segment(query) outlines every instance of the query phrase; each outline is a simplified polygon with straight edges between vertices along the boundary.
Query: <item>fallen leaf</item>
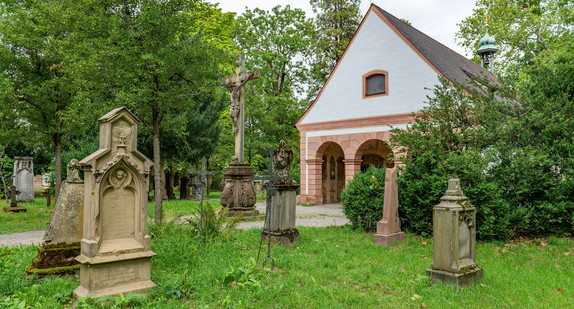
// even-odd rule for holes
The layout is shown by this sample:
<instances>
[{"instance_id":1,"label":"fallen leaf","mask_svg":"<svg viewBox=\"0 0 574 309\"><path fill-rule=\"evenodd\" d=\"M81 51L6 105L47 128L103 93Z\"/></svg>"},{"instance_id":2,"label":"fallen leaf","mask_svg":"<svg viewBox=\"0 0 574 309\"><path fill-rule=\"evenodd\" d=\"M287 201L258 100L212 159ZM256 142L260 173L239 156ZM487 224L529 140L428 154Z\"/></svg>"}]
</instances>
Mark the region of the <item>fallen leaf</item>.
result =
<instances>
[{"instance_id":1,"label":"fallen leaf","mask_svg":"<svg viewBox=\"0 0 574 309\"><path fill-rule=\"evenodd\" d=\"M426 308L426 305L423 303L421 303L421 308Z\"/></svg>"},{"instance_id":2,"label":"fallen leaf","mask_svg":"<svg viewBox=\"0 0 574 309\"><path fill-rule=\"evenodd\" d=\"M422 298L421 297L421 296L417 294L414 294L412 298L411 299L413 300Z\"/></svg>"},{"instance_id":3,"label":"fallen leaf","mask_svg":"<svg viewBox=\"0 0 574 309\"><path fill-rule=\"evenodd\" d=\"M233 283L232 281L230 285L234 288L238 287L236 280L233 281Z\"/></svg>"},{"instance_id":4,"label":"fallen leaf","mask_svg":"<svg viewBox=\"0 0 574 309\"><path fill-rule=\"evenodd\" d=\"M555 266L556 268L560 268L561 266L557 264Z\"/></svg>"},{"instance_id":5,"label":"fallen leaf","mask_svg":"<svg viewBox=\"0 0 574 309\"><path fill-rule=\"evenodd\" d=\"M561 288L557 288L559 289L553 289L553 291L559 293L563 291L565 289Z\"/></svg>"},{"instance_id":6,"label":"fallen leaf","mask_svg":"<svg viewBox=\"0 0 574 309\"><path fill-rule=\"evenodd\" d=\"M543 241L541 241L541 246L544 247L548 244L547 243Z\"/></svg>"},{"instance_id":7,"label":"fallen leaf","mask_svg":"<svg viewBox=\"0 0 574 309\"><path fill-rule=\"evenodd\" d=\"M420 256L424 259L426 259L428 258L424 255L422 255Z\"/></svg>"},{"instance_id":8,"label":"fallen leaf","mask_svg":"<svg viewBox=\"0 0 574 309\"><path fill-rule=\"evenodd\" d=\"M426 241L422 241L423 246L424 245L427 245L427 242Z\"/></svg>"}]
</instances>

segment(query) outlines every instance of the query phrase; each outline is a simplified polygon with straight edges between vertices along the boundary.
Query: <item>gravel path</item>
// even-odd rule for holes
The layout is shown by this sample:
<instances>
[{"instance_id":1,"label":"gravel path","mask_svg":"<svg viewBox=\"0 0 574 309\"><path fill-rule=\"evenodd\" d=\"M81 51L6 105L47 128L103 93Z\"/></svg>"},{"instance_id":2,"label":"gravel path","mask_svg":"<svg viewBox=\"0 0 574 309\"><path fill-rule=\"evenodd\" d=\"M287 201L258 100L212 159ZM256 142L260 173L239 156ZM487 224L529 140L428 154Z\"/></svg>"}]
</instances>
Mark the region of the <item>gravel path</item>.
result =
<instances>
[{"instance_id":1,"label":"gravel path","mask_svg":"<svg viewBox=\"0 0 574 309\"><path fill-rule=\"evenodd\" d=\"M296 223L297 226L317 227L323 227L335 225L342 225L350 223L343 213L340 204L325 204L317 206L296 206L296 212L297 216ZM26 232L0 235L0 247L21 245L24 246L41 243L45 232L44 230L38 230ZM239 222L238 229L263 228L264 221L262 217L261 221L245 222ZM255 206L262 216L265 214L265 202L257 202ZM173 219L176 221L182 221L192 216L185 216Z\"/></svg>"}]
</instances>

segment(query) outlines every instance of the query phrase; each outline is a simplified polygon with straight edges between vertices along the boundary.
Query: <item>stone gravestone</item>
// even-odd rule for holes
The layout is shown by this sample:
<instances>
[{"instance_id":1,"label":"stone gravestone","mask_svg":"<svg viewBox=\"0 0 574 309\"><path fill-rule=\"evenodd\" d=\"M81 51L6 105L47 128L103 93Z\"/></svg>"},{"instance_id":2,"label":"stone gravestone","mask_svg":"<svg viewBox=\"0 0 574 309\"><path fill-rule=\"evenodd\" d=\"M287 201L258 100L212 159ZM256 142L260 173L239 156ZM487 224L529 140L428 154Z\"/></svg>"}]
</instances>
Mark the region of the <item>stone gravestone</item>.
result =
<instances>
[{"instance_id":1,"label":"stone gravestone","mask_svg":"<svg viewBox=\"0 0 574 309\"><path fill-rule=\"evenodd\" d=\"M74 297L84 297L91 296L97 298L102 296L132 293L143 293L156 286L150 279L151 256L157 255L150 250L151 239L147 232L147 200L149 184L149 174L152 162L137 150L137 124L139 120L124 107L113 110L99 119L100 127L99 149L79 162L84 168L85 195L84 199L83 236L81 243L81 255L75 259L80 262L80 286L73 291Z\"/></svg>"},{"instance_id":2,"label":"stone gravestone","mask_svg":"<svg viewBox=\"0 0 574 309\"><path fill-rule=\"evenodd\" d=\"M288 247L299 244L299 231L295 228L296 212L296 191L299 186L295 181L291 179L290 170L293 157L293 150L286 145L285 141L281 140L278 148L273 149L273 170L277 177L274 181L271 176L272 187L275 191L271 198L271 212L269 233L271 238L271 243ZM267 237L267 231L262 231L262 237Z\"/></svg>"},{"instance_id":3,"label":"stone gravestone","mask_svg":"<svg viewBox=\"0 0 574 309\"><path fill-rule=\"evenodd\" d=\"M236 60L236 75L225 77L222 80L222 84L228 88L231 94L230 117L233 132L235 136L235 155L224 173L225 179L225 183L221 197L221 205L228 208L227 216L233 216L236 214L242 214L245 216L257 216L258 212L255 208L256 197L250 177L254 174L249 164L243 163L244 149L244 86L249 81L260 77L260 71L256 70L245 72L245 56L241 53Z\"/></svg>"},{"instance_id":4,"label":"stone gravestone","mask_svg":"<svg viewBox=\"0 0 574 309\"><path fill-rule=\"evenodd\" d=\"M475 208L467 202L467 198L462 192L459 179L449 179L448 188L440 203L433 208L433 261L430 268L426 272L433 282L441 281L448 284L453 284L457 286L464 286L482 277L483 273L482 269L478 267L476 260L476 231Z\"/></svg>"},{"instance_id":5,"label":"stone gravestone","mask_svg":"<svg viewBox=\"0 0 574 309\"><path fill-rule=\"evenodd\" d=\"M18 206L17 201L17 196L22 193L20 191L15 188L17 187L13 185L9 187L10 205L9 207L5 207L3 208L5 212L25 212L28 210L22 206Z\"/></svg>"},{"instance_id":6,"label":"stone gravestone","mask_svg":"<svg viewBox=\"0 0 574 309\"><path fill-rule=\"evenodd\" d=\"M84 208L84 183L79 174L81 167L77 159L72 159L67 166L67 178L62 185L48 227L44 236L44 243L38 250L37 256L33 259L32 264L26 267L26 272L30 274L35 274L41 276L75 273L81 267L74 258L80 254L80 242L82 238L83 228L83 224L82 220Z\"/></svg>"},{"instance_id":7,"label":"stone gravestone","mask_svg":"<svg viewBox=\"0 0 574 309\"><path fill-rule=\"evenodd\" d=\"M383 217L381 221L377 223L377 232L374 236L374 243L381 245L390 245L393 243L404 240L405 236L401 230L398 212L398 190L397 169L395 161L386 165L384 197Z\"/></svg>"},{"instance_id":8,"label":"stone gravestone","mask_svg":"<svg viewBox=\"0 0 574 309\"><path fill-rule=\"evenodd\" d=\"M15 200L20 201L34 201L34 182L33 161L33 157L14 157L14 171L13 175L14 179L14 184L20 193Z\"/></svg>"}]
</instances>

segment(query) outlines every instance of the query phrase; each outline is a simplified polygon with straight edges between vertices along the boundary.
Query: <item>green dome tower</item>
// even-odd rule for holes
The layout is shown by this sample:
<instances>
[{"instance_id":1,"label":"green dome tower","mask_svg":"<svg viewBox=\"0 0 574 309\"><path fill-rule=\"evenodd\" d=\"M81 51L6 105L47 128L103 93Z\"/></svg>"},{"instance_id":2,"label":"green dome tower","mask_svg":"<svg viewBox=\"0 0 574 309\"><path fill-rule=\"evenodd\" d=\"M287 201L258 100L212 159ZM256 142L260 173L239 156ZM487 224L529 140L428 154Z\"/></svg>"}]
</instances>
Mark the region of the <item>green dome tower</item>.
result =
<instances>
[{"instance_id":1,"label":"green dome tower","mask_svg":"<svg viewBox=\"0 0 574 309\"><path fill-rule=\"evenodd\" d=\"M498 49L496 45L496 41L494 37L490 36L488 30L488 15L486 15L485 35L479 41L477 53L481 60L481 67L489 66L489 71L494 73L494 56Z\"/></svg>"}]
</instances>

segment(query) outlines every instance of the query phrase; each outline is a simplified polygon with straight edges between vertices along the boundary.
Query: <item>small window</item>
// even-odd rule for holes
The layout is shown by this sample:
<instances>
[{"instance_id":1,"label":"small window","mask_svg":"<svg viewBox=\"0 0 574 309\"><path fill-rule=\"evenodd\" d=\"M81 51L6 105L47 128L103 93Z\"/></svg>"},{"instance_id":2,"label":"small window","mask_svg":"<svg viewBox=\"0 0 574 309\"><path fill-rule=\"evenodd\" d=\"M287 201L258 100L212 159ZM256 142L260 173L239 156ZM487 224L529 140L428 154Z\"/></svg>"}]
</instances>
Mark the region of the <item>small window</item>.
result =
<instances>
[{"instance_id":1,"label":"small window","mask_svg":"<svg viewBox=\"0 0 574 309\"><path fill-rule=\"evenodd\" d=\"M377 74L371 76L367 78L367 91L366 96L384 93L386 92L385 87L385 75L383 74Z\"/></svg>"},{"instance_id":2,"label":"small window","mask_svg":"<svg viewBox=\"0 0 574 309\"><path fill-rule=\"evenodd\" d=\"M376 70L378 71L373 71L368 73L363 76L363 97L378 96L384 95L388 95L388 73L384 71Z\"/></svg>"}]
</instances>

